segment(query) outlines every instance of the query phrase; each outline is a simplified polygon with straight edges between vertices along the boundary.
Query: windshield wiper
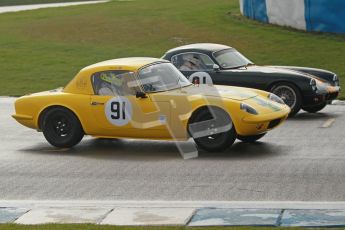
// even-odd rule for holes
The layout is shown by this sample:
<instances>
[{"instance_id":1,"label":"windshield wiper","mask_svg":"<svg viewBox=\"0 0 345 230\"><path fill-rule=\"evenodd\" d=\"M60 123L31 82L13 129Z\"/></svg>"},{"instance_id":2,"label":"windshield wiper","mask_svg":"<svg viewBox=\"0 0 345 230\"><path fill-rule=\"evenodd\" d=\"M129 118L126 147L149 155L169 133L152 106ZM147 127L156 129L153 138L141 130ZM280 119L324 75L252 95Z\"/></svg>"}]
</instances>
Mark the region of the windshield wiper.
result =
<instances>
[{"instance_id":1,"label":"windshield wiper","mask_svg":"<svg viewBox=\"0 0 345 230\"><path fill-rule=\"evenodd\" d=\"M233 67L232 69L244 68L248 68L247 67L255 65L254 63L247 63L247 64L241 66Z\"/></svg>"}]
</instances>

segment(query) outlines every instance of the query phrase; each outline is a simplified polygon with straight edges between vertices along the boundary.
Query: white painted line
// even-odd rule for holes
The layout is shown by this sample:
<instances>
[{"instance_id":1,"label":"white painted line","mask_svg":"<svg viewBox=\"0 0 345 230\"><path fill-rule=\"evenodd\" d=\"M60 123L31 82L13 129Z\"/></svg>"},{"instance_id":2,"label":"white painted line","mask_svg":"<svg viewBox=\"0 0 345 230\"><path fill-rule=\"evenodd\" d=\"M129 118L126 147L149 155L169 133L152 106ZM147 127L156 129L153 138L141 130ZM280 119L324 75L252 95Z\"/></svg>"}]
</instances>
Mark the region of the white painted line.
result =
<instances>
[{"instance_id":1,"label":"white painted line","mask_svg":"<svg viewBox=\"0 0 345 230\"><path fill-rule=\"evenodd\" d=\"M0 13L15 12L22 11L40 9L45 8L60 7L73 6L77 5L96 4L108 2L110 0L101 0L99 1L84 1L68 3L64 2L65 3L58 3L38 4L26 5L8 6L0 7Z\"/></svg>"},{"instance_id":2,"label":"white painted line","mask_svg":"<svg viewBox=\"0 0 345 230\"><path fill-rule=\"evenodd\" d=\"M322 128L328 128L334 123L336 119L335 118L331 118L329 119L325 122L323 124L321 127Z\"/></svg>"},{"instance_id":3,"label":"white painted line","mask_svg":"<svg viewBox=\"0 0 345 230\"><path fill-rule=\"evenodd\" d=\"M38 224L59 223L93 223L95 224L100 222L106 215L111 209L107 209L101 208L103 209L85 208L41 208L39 209L35 209L31 210L20 217L14 222L17 224L34 225Z\"/></svg>"},{"instance_id":4,"label":"white painted line","mask_svg":"<svg viewBox=\"0 0 345 230\"><path fill-rule=\"evenodd\" d=\"M149 225L186 225L193 215L196 209L190 208L116 208L100 223L103 225L140 226Z\"/></svg>"},{"instance_id":5,"label":"white painted line","mask_svg":"<svg viewBox=\"0 0 345 230\"><path fill-rule=\"evenodd\" d=\"M149 208L152 207L175 208L203 208L207 207L218 208L249 208L280 209L345 209L345 202L343 201L326 202L320 201L311 202L297 201L258 201L254 202L250 201L147 201L125 200L0 200L0 207L9 207L28 208L32 209L36 208L61 207L74 208L72 207L105 208L136 207L145 207Z\"/></svg>"}]
</instances>

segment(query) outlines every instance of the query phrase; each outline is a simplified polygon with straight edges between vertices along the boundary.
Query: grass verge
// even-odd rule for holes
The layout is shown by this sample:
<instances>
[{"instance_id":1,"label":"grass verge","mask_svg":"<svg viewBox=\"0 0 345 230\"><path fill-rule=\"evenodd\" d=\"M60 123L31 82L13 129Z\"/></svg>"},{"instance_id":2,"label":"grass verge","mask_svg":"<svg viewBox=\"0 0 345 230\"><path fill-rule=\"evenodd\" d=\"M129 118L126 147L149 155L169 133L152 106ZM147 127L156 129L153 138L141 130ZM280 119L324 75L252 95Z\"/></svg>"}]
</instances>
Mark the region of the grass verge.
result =
<instances>
[{"instance_id":1,"label":"grass verge","mask_svg":"<svg viewBox=\"0 0 345 230\"><path fill-rule=\"evenodd\" d=\"M63 86L84 66L107 59L132 56L149 56L160 57L168 49L184 44L196 42L211 42L227 44L236 48L257 64L310 66L327 69L335 72L340 76L342 88L345 88L345 71L343 62L345 58L345 36L328 34L307 33L277 26L267 25L240 16L238 0L219 0L215 1L203 0L144 0L135 1L114 1L104 4L88 5L59 8L53 8L13 13L0 14L0 95L19 95ZM341 98L345 100L345 93L341 91Z\"/></svg>"}]
</instances>

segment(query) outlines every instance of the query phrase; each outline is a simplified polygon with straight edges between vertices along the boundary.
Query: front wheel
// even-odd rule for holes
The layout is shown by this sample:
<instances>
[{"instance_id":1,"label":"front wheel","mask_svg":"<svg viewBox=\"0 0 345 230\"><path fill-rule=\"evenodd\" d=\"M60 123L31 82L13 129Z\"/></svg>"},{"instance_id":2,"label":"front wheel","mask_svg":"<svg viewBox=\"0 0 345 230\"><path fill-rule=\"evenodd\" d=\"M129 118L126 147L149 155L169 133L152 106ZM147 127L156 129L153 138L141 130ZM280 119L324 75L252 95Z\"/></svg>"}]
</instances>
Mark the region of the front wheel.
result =
<instances>
[{"instance_id":1,"label":"front wheel","mask_svg":"<svg viewBox=\"0 0 345 230\"><path fill-rule=\"evenodd\" d=\"M273 86L270 91L271 92L280 97L285 103L287 105L290 107L291 111L289 115L291 117L298 113L300 111L301 107L301 98L302 100L301 94L299 90L295 85L288 83L280 83Z\"/></svg>"},{"instance_id":2,"label":"front wheel","mask_svg":"<svg viewBox=\"0 0 345 230\"><path fill-rule=\"evenodd\" d=\"M84 132L81 125L79 120L74 114L74 113L64 108L58 107L51 109L47 111L43 118L42 129L44 135L47 141L52 145L59 148L69 148L74 146L80 142L84 136Z\"/></svg>"},{"instance_id":3,"label":"front wheel","mask_svg":"<svg viewBox=\"0 0 345 230\"><path fill-rule=\"evenodd\" d=\"M253 143L260 139L267 134L265 133L257 135L245 136L239 136L238 134L237 139L238 139L243 142L252 143Z\"/></svg>"},{"instance_id":4,"label":"front wheel","mask_svg":"<svg viewBox=\"0 0 345 230\"><path fill-rule=\"evenodd\" d=\"M309 107L303 107L303 110L309 113L314 113L318 112L326 107L327 103L325 102L323 103L321 103L321 104Z\"/></svg>"},{"instance_id":5,"label":"front wheel","mask_svg":"<svg viewBox=\"0 0 345 230\"><path fill-rule=\"evenodd\" d=\"M212 107L199 111L190 123L188 127L189 131L195 142L199 147L207 151L212 152L223 151L230 147L234 142L237 135L231 119L227 113L221 109L216 107Z\"/></svg>"}]
</instances>

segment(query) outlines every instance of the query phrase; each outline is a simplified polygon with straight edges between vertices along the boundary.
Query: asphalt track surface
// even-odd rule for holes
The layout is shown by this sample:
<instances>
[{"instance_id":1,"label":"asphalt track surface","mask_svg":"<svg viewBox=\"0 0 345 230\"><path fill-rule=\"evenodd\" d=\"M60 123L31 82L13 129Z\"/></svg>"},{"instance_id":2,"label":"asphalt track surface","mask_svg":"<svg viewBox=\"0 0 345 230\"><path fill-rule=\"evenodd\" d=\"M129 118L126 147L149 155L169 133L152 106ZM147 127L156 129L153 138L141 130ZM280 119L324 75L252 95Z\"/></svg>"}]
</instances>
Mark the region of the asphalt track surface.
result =
<instances>
[{"instance_id":1,"label":"asphalt track surface","mask_svg":"<svg viewBox=\"0 0 345 230\"><path fill-rule=\"evenodd\" d=\"M10 116L13 112L13 99L0 98L0 200L67 200L71 199L84 200L169 200L250 201L345 201L345 106L328 106L322 113L314 114L300 113L294 118L290 119L282 126L271 132L258 143L250 144L236 142L229 151L221 153L212 153L200 152L199 159L183 160L173 142L126 140L103 140L87 137L74 149L57 150L52 147L46 142L42 134L18 125Z\"/></svg>"}]
</instances>

